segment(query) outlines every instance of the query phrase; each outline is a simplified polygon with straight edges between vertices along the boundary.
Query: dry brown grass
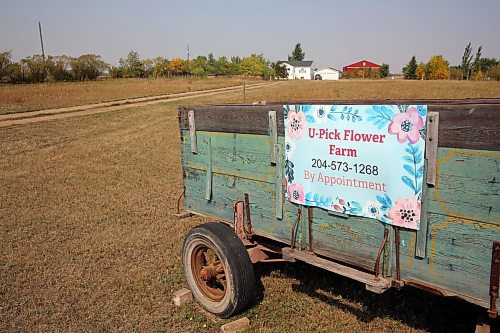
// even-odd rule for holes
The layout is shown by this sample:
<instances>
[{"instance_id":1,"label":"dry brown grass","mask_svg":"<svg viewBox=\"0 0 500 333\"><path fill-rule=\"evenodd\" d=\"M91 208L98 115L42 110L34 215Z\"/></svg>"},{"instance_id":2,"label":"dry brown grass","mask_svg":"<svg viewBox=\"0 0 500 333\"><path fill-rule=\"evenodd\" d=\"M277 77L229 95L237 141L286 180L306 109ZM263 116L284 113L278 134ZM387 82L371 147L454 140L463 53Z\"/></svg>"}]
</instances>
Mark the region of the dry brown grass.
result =
<instances>
[{"instance_id":1,"label":"dry brown grass","mask_svg":"<svg viewBox=\"0 0 500 333\"><path fill-rule=\"evenodd\" d=\"M339 81L296 81L288 82L263 91L254 91L247 95L249 100L283 101L288 100L335 100L344 99L349 100L372 99L378 99L382 100L395 98L404 99L411 99L424 98L428 99L449 98L500 98L500 82L496 81L486 82L442 81L416 81L394 80L341 80Z\"/></svg>"},{"instance_id":2,"label":"dry brown grass","mask_svg":"<svg viewBox=\"0 0 500 333\"><path fill-rule=\"evenodd\" d=\"M204 220L195 217L178 221L172 217L181 185L180 147L176 113L177 103L170 102L147 107L0 129L0 272L0 332L218 332L220 325L228 321L212 318L194 303L177 310L170 301L172 291L186 286L180 262L180 251L184 233ZM258 288L256 304L243 314L251 318L251 332L461 332L473 329L475 308L461 302L445 299L407 287L399 292L391 290L382 295L371 294L356 282L301 264L256 265ZM296 90L316 83L292 83L248 94L255 100L296 96ZM232 95L208 97L187 101L182 104L241 102L241 95ZM343 93L363 95L364 91L348 92Z\"/></svg>"},{"instance_id":3,"label":"dry brown grass","mask_svg":"<svg viewBox=\"0 0 500 333\"><path fill-rule=\"evenodd\" d=\"M111 101L122 99L201 90L211 89L243 84L243 79L237 78L228 79L224 78L187 79L181 78L171 79L111 79L89 82L49 83L42 84L0 85L0 114L64 107ZM257 81L253 80L244 80L248 83Z\"/></svg>"}]
</instances>

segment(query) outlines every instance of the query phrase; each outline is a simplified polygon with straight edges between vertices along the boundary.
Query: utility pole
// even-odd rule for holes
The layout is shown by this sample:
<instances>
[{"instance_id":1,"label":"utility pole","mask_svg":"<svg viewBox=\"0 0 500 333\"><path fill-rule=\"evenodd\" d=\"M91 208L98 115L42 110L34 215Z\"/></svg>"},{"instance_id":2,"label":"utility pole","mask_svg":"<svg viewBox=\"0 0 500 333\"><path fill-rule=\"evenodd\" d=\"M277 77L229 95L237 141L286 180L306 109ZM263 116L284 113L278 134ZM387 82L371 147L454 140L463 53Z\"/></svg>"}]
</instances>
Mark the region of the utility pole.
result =
<instances>
[{"instance_id":1,"label":"utility pole","mask_svg":"<svg viewBox=\"0 0 500 333\"><path fill-rule=\"evenodd\" d=\"M42 55L43 61L45 61L44 45L43 44L42 30L40 20L38 25L39 27L39 32L41 45Z\"/></svg>"},{"instance_id":2,"label":"utility pole","mask_svg":"<svg viewBox=\"0 0 500 333\"><path fill-rule=\"evenodd\" d=\"M187 59L188 63L190 59L190 52L189 45L187 45Z\"/></svg>"}]
</instances>

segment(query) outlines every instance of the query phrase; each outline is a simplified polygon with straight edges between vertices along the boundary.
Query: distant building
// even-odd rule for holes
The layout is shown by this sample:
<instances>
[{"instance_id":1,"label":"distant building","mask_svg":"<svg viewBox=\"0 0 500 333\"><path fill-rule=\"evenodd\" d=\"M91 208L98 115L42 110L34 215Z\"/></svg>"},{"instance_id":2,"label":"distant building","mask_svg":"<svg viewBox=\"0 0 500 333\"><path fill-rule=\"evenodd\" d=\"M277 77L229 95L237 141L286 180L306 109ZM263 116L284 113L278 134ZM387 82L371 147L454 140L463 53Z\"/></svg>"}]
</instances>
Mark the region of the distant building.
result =
<instances>
[{"instance_id":1,"label":"distant building","mask_svg":"<svg viewBox=\"0 0 500 333\"><path fill-rule=\"evenodd\" d=\"M311 68L313 61L284 61L283 64L287 69L288 75L288 79L303 79L310 80L312 77L312 68Z\"/></svg>"},{"instance_id":2,"label":"distant building","mask_svg":"<svg viewBox=\"0 0 500 333\"><path fill-rule=\"evenodd\" d=\"M314 79L317 80L339 80L341 72L339 70L329 67L323 67L325 68L318 69L314 71Z\"/></svg>"},{"instance_id":3,"label":"distant building","mask_svg":"<svg viewBox=\"0 0 500 333\"><path fill-rule=\"evenodd\" d=\"M381 66L375 63L365 60L363 60L343 67L343 72L352 73L361 73L360 77L361 76L364 77L364 73L366 69L369 69L378 71L381 67Z\"/></svg>"}]
</instances>

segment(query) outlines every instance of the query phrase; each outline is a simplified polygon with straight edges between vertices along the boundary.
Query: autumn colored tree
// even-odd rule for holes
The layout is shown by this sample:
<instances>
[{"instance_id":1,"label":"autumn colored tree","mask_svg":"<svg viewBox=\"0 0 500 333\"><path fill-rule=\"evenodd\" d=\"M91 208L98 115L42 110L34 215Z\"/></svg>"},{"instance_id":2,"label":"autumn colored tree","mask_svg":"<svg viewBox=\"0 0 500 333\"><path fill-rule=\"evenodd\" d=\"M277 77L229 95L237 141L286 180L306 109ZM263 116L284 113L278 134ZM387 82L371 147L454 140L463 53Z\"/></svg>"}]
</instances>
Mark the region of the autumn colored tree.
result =
<instances>
[{"instance_id":1,"label":"autumn colored tree","mask_svg":"<svg viewBox=\"0 0 500 333\"><path fill-rule=\"evenodd\" d=\"M174 75L180 75L185 73L186 71L186 65L184 60L179 58L175 58L170 61L168 65L168 71Z\"/></svg>"},{"instance_id":2,"label":"autumn colored tree","mask_svg":"<svg viewBox=\"0 0 500 333\"><path fill-rule=\"evenodd\" d=\"M151 73L154 78L163 77L167 75L168 71L168 60L165 58L160 56L155 58L152 61L152 69Z\"/></svg>"},{"instance_id":3,"label":"autumn colored tree","mask_svg":"<svg viewBox=\"0 0 500 333\"><path fill-rule=\"evenodd\" d=\"M415 71L416 78L422 80L423 80L427 77L425 77L426 71L426 67L424 63L422 62L420 62L417 67Z\"/></svg>"},{"instance_id":4,"label":"autumn colored tree","mask_svg":"<svg viewBox=\"0 0 500 333\"><path fill-rule=\"evenodd\" d=\"M450 75L449 64L447 60L441 55L432 56L426 66L426 78L433 80L440 80L449 79Z\"/></svg>"}]
</instances>

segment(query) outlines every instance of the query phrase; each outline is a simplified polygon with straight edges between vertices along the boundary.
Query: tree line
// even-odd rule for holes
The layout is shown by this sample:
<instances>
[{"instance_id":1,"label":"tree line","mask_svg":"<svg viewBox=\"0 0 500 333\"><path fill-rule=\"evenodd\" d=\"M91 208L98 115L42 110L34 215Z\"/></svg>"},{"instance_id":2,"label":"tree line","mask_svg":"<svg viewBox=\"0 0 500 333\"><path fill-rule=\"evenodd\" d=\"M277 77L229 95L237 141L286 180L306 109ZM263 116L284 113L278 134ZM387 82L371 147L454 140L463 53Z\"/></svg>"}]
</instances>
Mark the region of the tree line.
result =
<instances>
[{"instance_id":1,"label":"tree line","mask_svg":"<svg viewBox=\"0 0 500 333\"><path fill-rule=\"evenodd\" d=\"M125 58L120 58L118 66L111 66L103 61L99 55L87 54L78 57L60 56L49 56L45 58L39 55L24 58L17 62L13 62L10 51L0 53L0 82L15 83L34 83L58 81L76 81L95 80L100 76L107 73L114 78L151 78L185 76L228 76L241 75L268 78L277 76L275 69L278 65L264 58L263 55L255 54L242 58L236 56L229 59L225 56L217 58L211 53L207 56L199 56L191 60L177 58L169 59L160 56L152 59L140 59L138 52L131 50Z\"/></svg>"},{"instance_id":2,"label":"tree line","mask_svg":"<svg viewBox=\"0 0 500 333\"><path fill-rule=\"evenodd\" d=\"M404 78L412 80L442 80L446 79L459 80L473 80L477 81L489 79L494 80L500 80L500 62L495 58L482 57L482 45L478 47L475 56L472 55L472 47L470 41L465 48L461 63L455 66L450 66L448 61L441 55L435 55L431 57L427 63L418 63L414 54L409 62L403 69Z\"/></svg>"}]
</instances>

